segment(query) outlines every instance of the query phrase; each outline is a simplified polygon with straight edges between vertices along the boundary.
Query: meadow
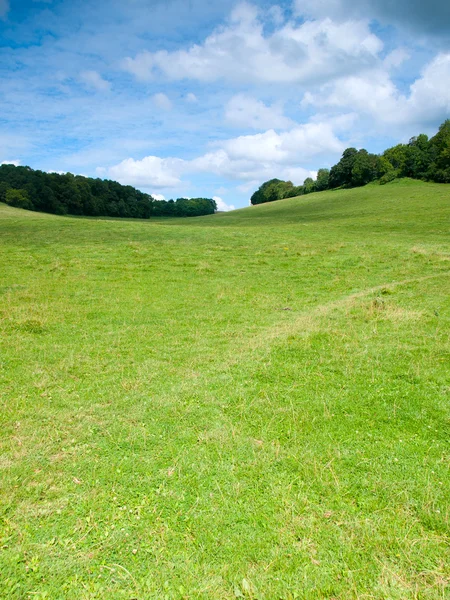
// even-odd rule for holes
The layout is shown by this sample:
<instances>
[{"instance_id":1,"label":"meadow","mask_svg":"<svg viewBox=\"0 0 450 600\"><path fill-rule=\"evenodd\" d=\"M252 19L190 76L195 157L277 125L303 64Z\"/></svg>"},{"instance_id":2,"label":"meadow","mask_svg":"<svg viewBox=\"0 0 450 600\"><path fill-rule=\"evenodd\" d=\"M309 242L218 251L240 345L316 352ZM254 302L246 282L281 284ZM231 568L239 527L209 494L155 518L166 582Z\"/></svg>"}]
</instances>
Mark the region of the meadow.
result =
<instances>
[{"instance_id":1,"label":"meadow","mask_svg":"<svg viewBox=\"0 0 450 600\"><path fill-rule=\"evenodd\" d=\"M0 206L0 599L41 600L253 599L257 600L439 599L450 598L449 508L450 294L450 186L403 179L387 185L317 193L217 215L187 219L116 220L61 217Z\"/></svg>"}]
</instances>

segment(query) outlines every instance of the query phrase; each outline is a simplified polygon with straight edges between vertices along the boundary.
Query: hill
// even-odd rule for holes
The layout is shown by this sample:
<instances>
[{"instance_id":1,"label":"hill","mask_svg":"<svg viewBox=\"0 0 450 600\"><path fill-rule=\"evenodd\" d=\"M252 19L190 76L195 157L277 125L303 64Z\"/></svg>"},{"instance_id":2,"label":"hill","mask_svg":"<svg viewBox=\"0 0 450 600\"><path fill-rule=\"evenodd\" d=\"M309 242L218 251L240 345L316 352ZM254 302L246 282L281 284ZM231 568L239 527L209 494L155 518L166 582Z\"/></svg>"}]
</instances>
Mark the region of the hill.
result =
<instances>
[{"instance_id":1,"label":"hill","mask_svg":"<svg viewBox=\"0 0 450 600\"><path fill-rule=\"evenodd\" d=\"M29 212L0 204L0 376L2 395L0 446L2 527L0 597L86 599L176 598L391 599L443 598L448 593L449 417L450 248L449 244L450 186L403 180L387 185L319 193L191 220L117 220L72 218Z\"/></svg>"}]
</instances>

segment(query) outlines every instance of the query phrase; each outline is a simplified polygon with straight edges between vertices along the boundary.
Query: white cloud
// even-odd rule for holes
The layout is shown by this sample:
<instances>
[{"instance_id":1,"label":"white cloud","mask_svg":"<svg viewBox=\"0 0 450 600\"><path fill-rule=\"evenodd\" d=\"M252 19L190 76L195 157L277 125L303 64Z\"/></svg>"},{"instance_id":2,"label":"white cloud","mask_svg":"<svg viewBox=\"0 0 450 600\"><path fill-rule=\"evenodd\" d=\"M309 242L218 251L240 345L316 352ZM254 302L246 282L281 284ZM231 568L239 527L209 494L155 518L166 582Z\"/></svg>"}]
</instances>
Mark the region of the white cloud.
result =
<instances>
[{"instance_id":1,"label":"white cloud","mask_svg":"<svg viewBox=\"0 0 450 600\"><path fill-rule=\"evenodd\" d=\"M283 110L281 105L266 106L263 102L242 94L238 94L230 99L226 105L225 110L225 120L233 126L263 130L270 128L281 129L285 129L292 125L292 121L283 115Z\"/></svg>"},{"instance_id":2,"label":"white cloud","mask_svg":"<svg viewBox=\"0 0 450 600\"><path fill-rule=\"evenodd\" d=\"M282 25L285 19L284 20L284 15L283 11L279 5L274 5L269 8L267 12L269 19L273 21L274 24L278 26Z\"/></svg>"},{"instance_id":3,"label":"white cloud","mask_svg":"<svg viewBox=\"0 0 450 600\"><path fill-rule=\"evenodd\" d=\"M193 93L188 93L185 98L187 102L192 103L197 103L198 101L198 100L197 96Z\"/></svg>"},{"instance_id":4,"label":"white cloud","mask_svg":"<svg viewBox=\"0 0 450 600\"><path fill-rule=\"evenodd\" d=\"M410 92L411 92L407 102L409 110L414 120L418 120L431 121L439 119L443 120L449 117L450 113L450 53L438 55L434 60L429 63L423 71L422 76L411 85Z\"/></svg>"},{"instance_id":5,"label":"white cloud","mask_svg":"<svg viewBox=\"0 0 450 600\"><path fill-rule=\"evenodd\" d=\"M107 176L122 183L145 188L151 187L155 189L162 188L170 188L177 187L181 182L179 175L183 171L184 161L176 158L162 158L155 156L148 156L140 160L136 160L129 158L114 166L106 170Z\"/></svg>"},{"instance_id":6,"label":"white cloud","mask_svg":"<svg viewBox=\"0 0 450 600\"><path fill-rule=\"evenodd\" d=\"M11 164L15 166L19 166L21 163L21 161L16 159L17 160L5 160L1 162L0 161L0 165L11 165Z\"/></svg>"},{"instance_id":7,"label":"white cloud","mask_svg":"<svg viewBox=\"0 0 450 600\"><path fill-rule=\"evenodd\" d=\"M300 124L287 132L277 133L273 130L269 130L264 133L239 137L221 142L222 147L232 160L249 160L265 162L273 162L281 164L298 164L307 161L313 157L328 153L340 152L343 148L342 142L335 136L332 124L325 122Z\"/></svg>"},{"instance_id":8,"label":"white cloud","mask_svg":"<svg viewBox=\"0 0 450 600\"><path fill-rule=\"evenodd\" d=\"M233 12L227 25L217 29L200 44L195 44L188 48L171 52L165 50L154 52L145 51L132 58L128 57L123 62L123 68L140 80L146 81L161 75L171 80L192 79L209 82L221 79L235 82L298 83L306 84L323 81L333 77L354 73L373 65L383 47L381 40L370 31L368 23L364 21L333 22L328 18L315 21L306 21L300 24L291 22L279 27L272 33L266 34L255 8L247 4L241 4Z\"/></svg>"},{"instance_id":9,"label":"white cloud","mask_svg":"<svg viewBox=\"0 0 450 600\"><path fill-rule=\"evenodd\" d=\"M404 62L410 58L410 54L403 48L397 48L387 55L383 62L386 69L396 69L400 67Z\"/></svg>"},{"instance_id":10,"label":"white cloud","mask_svg":"<svg viewBox=\"0 0 450 600\"><path fill-rule=\"evenodd\" d=\"M151 193L151 196L156 200L161 201L166 199L164 195L162 194L155 193Z\"/></svg>"},{"instance_id":11,"label":"white cloud","mask_svg":"<svg viewBox=\"0 0 450 600\"><path fill-rule=\"evenodd\" d=\"M160 158L156 156L148 156L140 160L129 158L106 170L101 168L97 169L97 174L139 187L159 189L178 187L182 184L182 175L198 173L208 173L236 181L260 183L274 177L289 179L298 184L311 175L311 171L299 166L312 160L319 161L327 156L338 157L346 145L335 136L334 128L345 129L345 123L351 123L351 119L344 118L333 121L312 122L296 126L290 130L280 133L271 130L261 133L228 139L216 144L217 148L191 160L172 158Z\"/></svg>"},{"instance_id":12,"label":"white cloud","mask_svg":"<svg viewBox=\"0 0 450 600\"><path fill-rule=\"evenodd\" d=\"M227 212L233 210L235 210L235 206L227 204L221 197L217 196L213 196L213 200L215 200L217 205L217 210L223 212Z\"/></svg>"},{"instance_id":13,"label":"white cloud","mask_svg":"<svg viewBox=\"0 0 450 600\"><path fill-rule=\"evenodd\" d=\"M9 0L0 0L0 18L5 18L10 9Z\"/></svg>"},{"instance_id":14,"label":"white cloud","mask_svg":"<svg viewBox=\"0 0 450 600\"><path fill-rule=\"evenodd\" d=\"M410 86L409 95L401 94L385 70L381 69L372 70L364 76L355 76L344 78L337 82L324 86L318 94L305 94L303 104L317 106L349 107L363 115L367 115L378 122L391 126L399 126L432 123L447 118L450 113L450 54L438 54L425 68L420 77Z\"/></svg>"},{"instance_id":15,"label":"white cloud","mask_svg":"<svg viewBox=\"0 0 450 600\"><path fill-rule=\"evenodd\" d=\"M434 37L443 34L447 37L450 20L450 5L447 0L428 0L424 2L420 0L398 0L394 2L390 0L339 0L295 0L294 5L295 12L303 17L316 18L330 17L335 20L364 19L368 21L375 19L382 23L389 24L395 24L402 28L418 31L425 34L430 34Z\"/></svg>"},{"instance_id":16,"label":"white cloud","mask_svg":"<svg viewBox=\"0 0 450 600\"><path fill-rule=\"evenodd\" d=\"M110 82L106 81L98 72L91 70L87 70L80 72L79 77L80 81L87 87L96 91L101 92L106 92L110 91L111 87Z\"/></svg>"},{"instance_id":17,"label":"white cloud","mask_svg":"<svg viewBox=\"0 0 450 600\"><path fill-rule=\"evenodd\" d=\"M155 105L160 109L167 111L171 110L172 108L172 103L171 101L166 94L162 93L157 93L152 96L152 100Z\"/></svg>"}]
</instances>

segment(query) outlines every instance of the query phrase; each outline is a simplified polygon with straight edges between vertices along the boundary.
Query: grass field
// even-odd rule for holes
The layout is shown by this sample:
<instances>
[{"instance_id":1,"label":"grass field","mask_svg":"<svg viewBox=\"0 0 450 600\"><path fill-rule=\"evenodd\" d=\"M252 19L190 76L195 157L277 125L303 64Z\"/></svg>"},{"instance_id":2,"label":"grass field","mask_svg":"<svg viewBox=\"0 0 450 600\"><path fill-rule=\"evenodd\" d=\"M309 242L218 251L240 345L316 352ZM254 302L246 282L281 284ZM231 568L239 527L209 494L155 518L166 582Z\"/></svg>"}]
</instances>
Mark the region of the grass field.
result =
<instances>
[{"instance_id":1,"label":"grass field","mask_svg":"<svg viewBox=\"0 0 450 600\"><path fill-rule=\"evenodd\" d=\"M390 185L322 193L198 219L146 221L99 220L61 217L21 211L0 204L0 326L1 477L0 598L32 600L131 599L441 599L450 597L449 507L450 293L450 186L404 180Z\"/></svg>"}]
</instances>

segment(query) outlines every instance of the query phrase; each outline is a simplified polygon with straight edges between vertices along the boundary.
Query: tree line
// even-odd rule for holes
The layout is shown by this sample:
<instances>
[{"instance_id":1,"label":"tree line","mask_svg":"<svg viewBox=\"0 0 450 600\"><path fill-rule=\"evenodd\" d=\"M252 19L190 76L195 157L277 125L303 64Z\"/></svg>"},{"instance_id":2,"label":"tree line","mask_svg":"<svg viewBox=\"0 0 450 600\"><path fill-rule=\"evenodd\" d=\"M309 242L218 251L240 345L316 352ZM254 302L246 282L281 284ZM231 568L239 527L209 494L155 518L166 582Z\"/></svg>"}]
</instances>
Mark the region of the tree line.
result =
<instances>
[{"instance_id":1,"label":"tree line","mask_svg":"<svg viewBox=\"0 0 450 600\"><path fill-rule=\"evenodd\" d=\"M156 200L150 195L142 192L131 186L122 185L114 181L74 175L70 173L62 174L34 170L27 166L15 166L11 164L0 165L0 201L19 208L62 215L102 216L147 219L154 216L187 217L213 214L217 209L216 203L213 199L203 198L179 198L175 200Z\"/></svg>"},{"instance_id":2,"label":"tree line","mask_svg":"<svg viewBox=\"0 0 450 600\"><path fill-rule=\"evenodd\" d=\"M346 148L339 162L330 169L323 168L318 170L316 181L309 177L305 179L303 185L294 186L292 182L275 179L270 180L262 184L258 190L252 195L251 201L253 205L306 194L313 192L339 188L351 188L365 185L373 181L378 180L380 184L385 184L397 178L406 177L444 183L450 183L450 120L446 120L440 127L435 136L430 139L424 134L411 138L407 144L399 144L384 151L381 155L371 154L366 149Z\"/></svg>"}]
</instances>

